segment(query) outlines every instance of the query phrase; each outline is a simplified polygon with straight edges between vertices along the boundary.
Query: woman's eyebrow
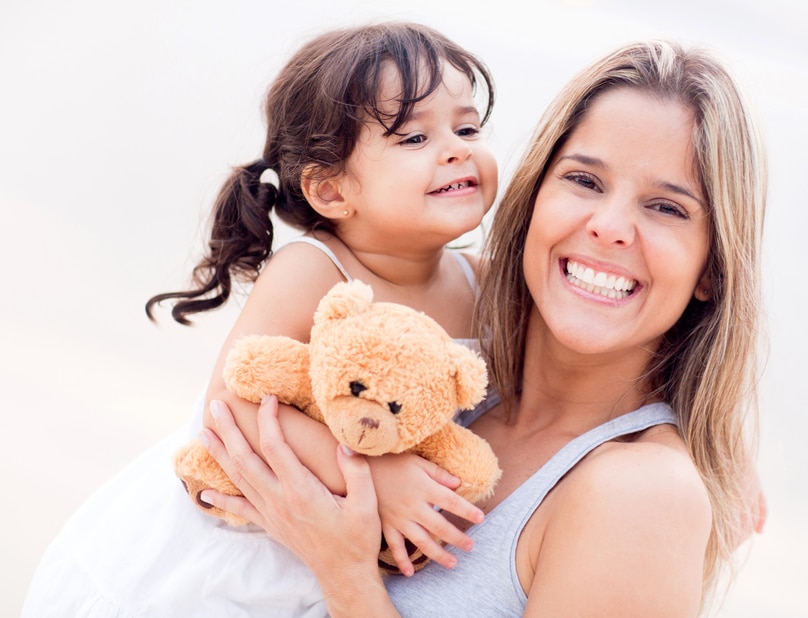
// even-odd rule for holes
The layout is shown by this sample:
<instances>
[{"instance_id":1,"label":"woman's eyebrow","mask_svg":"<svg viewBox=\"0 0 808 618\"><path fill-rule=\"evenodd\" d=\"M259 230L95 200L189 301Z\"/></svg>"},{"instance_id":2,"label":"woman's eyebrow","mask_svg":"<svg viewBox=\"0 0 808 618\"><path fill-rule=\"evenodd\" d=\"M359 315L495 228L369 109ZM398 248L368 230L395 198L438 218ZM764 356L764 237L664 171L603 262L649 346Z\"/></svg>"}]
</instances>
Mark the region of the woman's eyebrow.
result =
<instances>
[{"instance_id":1,"label":"woman's eyebrow","mask_svg":"<svg viewBox=\"0 0 808 618\"><path fill-rule=\"evenodd\" d=\"M695 201L704 209L704 201L696 195L690 190L678 184L672 182L659 180L653 180L652 184L661 188L687 197ZM571 160L586 165L603 169L607 169L608 165L602 160L598 158L586 155L575 153L559 157L558 161Z\"/></svg>"}]
</instances>

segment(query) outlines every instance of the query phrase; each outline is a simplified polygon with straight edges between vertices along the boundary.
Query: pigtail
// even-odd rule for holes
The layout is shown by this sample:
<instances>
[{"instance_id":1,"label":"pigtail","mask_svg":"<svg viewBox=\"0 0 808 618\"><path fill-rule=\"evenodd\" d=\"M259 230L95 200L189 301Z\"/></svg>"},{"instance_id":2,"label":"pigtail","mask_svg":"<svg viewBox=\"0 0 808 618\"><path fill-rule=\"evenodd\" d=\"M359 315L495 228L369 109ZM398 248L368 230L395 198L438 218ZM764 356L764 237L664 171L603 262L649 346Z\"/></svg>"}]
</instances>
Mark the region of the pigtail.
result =
<instances>
[{"instance_id":1,"label":"pigtail","mask_svg":"<svg viewBox=\"0 0 808 618\"><path fill-rule=\"evenodd\" d=\"M192 274L193 287L187 290L158 294L149 299L145 307L148 317L154 321L153 308L164 301L176 301L171 312L174 320L183 325L190 325L187 315L207 311L222 306L230 296L234 278L252 281L257 277L261 267L271 254L274 232L269 214L278 199L279 189L276 182L261 182L261 175L268 170L267 164L261 159L250 164L235 168L218 195L212 214L211 232L206 253L195 267Z\"/></svg>"}]
</instances>

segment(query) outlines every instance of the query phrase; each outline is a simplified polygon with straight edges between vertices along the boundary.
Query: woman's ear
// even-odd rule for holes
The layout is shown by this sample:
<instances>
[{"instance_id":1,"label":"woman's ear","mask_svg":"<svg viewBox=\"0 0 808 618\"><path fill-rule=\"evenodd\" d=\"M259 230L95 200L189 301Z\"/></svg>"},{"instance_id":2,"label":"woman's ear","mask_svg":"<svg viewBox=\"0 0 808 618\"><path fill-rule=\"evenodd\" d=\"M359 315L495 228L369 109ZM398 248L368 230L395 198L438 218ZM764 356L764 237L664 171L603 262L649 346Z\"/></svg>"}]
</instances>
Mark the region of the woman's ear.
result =
<instances>
[{"instance_id":1,"label":"woman's ear","mask_svg":"<svg viewBox=\"0 0 808 618\"><path fill-rule=\"evenodd\" d=\"M315 211L326 218L333 219L345 217L345 201L342 190L342 183L344 179L344 173L338 176L322 178L322 173L318 173L314 165L309 165L303 171L301 178L301 189L305 198Z\"/></svg>"},{"instance_id":2,"label":"woman's ear","mask_svg":"<svg viewBox=\"0 0 808 618\"><path fill-rule=\"evenodd\" d=\"M706 302L712 300L713 296L713 285L712 280L709 274L705 273L698 282L694 292L695 299L702 302Z\"/></svg>"}]
</instances>

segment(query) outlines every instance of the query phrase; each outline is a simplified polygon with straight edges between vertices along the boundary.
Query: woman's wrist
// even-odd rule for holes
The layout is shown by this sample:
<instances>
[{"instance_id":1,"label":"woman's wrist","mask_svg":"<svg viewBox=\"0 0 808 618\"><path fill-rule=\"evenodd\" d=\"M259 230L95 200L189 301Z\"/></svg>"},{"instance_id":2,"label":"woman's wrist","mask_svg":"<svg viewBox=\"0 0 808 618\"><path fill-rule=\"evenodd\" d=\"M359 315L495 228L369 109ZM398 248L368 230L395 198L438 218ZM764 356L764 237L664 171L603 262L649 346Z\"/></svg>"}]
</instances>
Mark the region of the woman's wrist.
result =
<instances>
[{"instance_id":1,"label":"woman's wrist","mask_svg":"<svg viewBox=\"0 0 808 618\"><path fill-rule=\"evenodd\" d=\"M320 578L321 588L325 598L329 613L332 618L354 618L358 616L372 616L380 618L396 618L400 616L387 593L381 574L376 566L372 565L371 570L367 567L359 568L352 568L348 567L332 570L332 575L339 574L335 577Z\"/></svg>"}]
</instances>

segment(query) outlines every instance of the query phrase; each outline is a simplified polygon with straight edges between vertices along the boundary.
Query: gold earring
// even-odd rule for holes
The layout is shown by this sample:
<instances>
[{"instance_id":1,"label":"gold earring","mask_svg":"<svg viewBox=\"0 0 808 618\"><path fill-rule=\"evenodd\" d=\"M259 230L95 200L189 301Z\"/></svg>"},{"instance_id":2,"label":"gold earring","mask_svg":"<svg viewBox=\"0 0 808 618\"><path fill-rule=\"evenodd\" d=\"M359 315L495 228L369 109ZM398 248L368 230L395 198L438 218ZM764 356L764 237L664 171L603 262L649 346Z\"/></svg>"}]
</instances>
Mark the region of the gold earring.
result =
<instances>
[{"instance_id":1,"label":"gold earring","mask_svg":"<svg viewBox=\"0 0 808 618\"><path fill-rule=\"evenodd\" d=\"M343 216L347 217L349 215L349 211L347 209L343 211Z\"/></svg>"}]
</instances>

